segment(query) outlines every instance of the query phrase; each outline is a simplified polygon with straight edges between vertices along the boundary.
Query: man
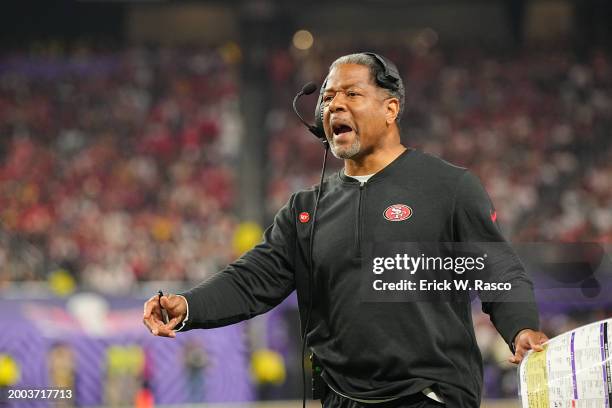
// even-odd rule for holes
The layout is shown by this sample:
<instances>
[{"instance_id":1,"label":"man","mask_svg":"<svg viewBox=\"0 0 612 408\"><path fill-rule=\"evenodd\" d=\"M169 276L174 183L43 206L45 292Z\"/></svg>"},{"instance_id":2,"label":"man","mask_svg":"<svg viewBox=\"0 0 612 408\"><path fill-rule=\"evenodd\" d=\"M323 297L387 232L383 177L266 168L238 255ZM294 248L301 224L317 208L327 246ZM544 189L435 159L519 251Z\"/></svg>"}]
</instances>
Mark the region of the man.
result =
<instances>
[{"instance_id":1,"label":"man","mask_svg":"<svg viewBox=\"0 0 612 408\"><path fill-rule=\"evenodd\" d=\"M307 343L323 367L322 376L330 390L322 402L325 407L383 406L388 407L477 407L480 403L482 380L482 363L472 327L469 302L366 302L359 296L363 244L374 241L397 242L505 242L491 214L492 206L478 179L466 170L402 145L398 124L404 98L404 89L399 74L392 78L378 56L362 53L341 57L332 64L321 96L323 128L333 154L344 161L344 169L325 181L317 215L312 264L312 314L308 326ZM162 296L161 303L172 318L168 324L162 324L157 296L145 303L144 322L154 335L174 337L175 331L223 326L245 320L270 310L297 289L301 321L305 324L309 298L309 234L317 188L293 194L286 206L279 211L272 226L266 230L263 242L209 280L182 295ZM537 330L539 324L530 282L516 257L511 257L496 265L496 273L531 301L519 303L483 302L483 307L514 352L510 362L518 363L529 349L540 350L546 336ZM395 73L396 67L382 59Z\"/></svg>"}]
</instances>

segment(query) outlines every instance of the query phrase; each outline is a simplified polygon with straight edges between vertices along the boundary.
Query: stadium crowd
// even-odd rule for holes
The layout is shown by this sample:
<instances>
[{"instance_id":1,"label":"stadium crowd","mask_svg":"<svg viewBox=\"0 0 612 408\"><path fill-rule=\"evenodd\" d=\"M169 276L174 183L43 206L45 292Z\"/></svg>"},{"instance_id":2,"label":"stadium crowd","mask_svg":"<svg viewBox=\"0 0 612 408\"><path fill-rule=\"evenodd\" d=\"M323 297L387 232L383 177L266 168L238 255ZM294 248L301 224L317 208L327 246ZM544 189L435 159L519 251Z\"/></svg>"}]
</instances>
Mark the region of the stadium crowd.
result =
<instances>
[{"instance_id":1,"label":"stadium crowd","mask_svg":"<svg viewBox=\"0 0 612 408\"><path fill-rule=\"evenodd\" d=\"M3 244L0 258L11 258L12 262L0 262L0 281L43 279L49 268L63 268L86 286L110 293L125 293L137 280L200 280L231 259L231 238L235 220L231 211L234 189L238 115L237 110L237 84L233 68L214 52L192 52L131 50L110 55L77 55L67 58L17 56L4 60L0 66L0 121L2 128L0 178L0 213L5 244L17 238L30 244L24 253L42 251L42 262L33 262L13 245L13 251Z\"/></svg>"},{"instance_id":2,"label":"stadium crowd","mask_svg":"<svg viewBox=\"0 0 612 408\"><path fill-rule=\"evenodd\" d=\"M107 55L88 54L59 57L12 56L0 64L0 121L2 128L0 178L0 211L3 235L17 236L43 250L43 267L59 265L95 287L128 288L132 281L146 279L199 280L235 256L228 241L236 224L233 205L240 134L236 68L214 50L180 51L134 49ZM576 62L569 53L553 52L494 57L471 51L412 53L392 48L386 53L399 64L408 90L402 128L404 142L471 169L482 179L496 206L500 222L512 241L610 241L612 237L612 146L608 131L612 124L612 64L610 56L599 50L586 62ZM292 94L304 82L324 73L326 65L340 52L303 55L277 49L268 61L277 104L268 114L269 152L269 214L276 212L291 192L317 182L321 150L287 107ZM44 277L31 267L9 269L3 261L0 281ZM5 244L0 257L10 257Z\"/></svg>"}]
</instances>

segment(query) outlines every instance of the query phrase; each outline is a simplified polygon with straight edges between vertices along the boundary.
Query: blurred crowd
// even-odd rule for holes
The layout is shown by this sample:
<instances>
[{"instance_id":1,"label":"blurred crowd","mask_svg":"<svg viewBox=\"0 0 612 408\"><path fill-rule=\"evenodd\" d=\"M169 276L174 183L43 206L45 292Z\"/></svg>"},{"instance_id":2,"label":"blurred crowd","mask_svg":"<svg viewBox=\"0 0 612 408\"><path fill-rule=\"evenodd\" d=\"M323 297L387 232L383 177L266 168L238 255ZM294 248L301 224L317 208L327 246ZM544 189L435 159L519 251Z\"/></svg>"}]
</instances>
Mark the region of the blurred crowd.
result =
<instances>
[{"instance_id":1,"label":"blurred crowd","mask_svg":"<svg viewBox=\"0 0 612 408\"><path fill-rule=\"evenodd\" d=\"M236 256L230 241L237 224L235 207L241 125L238 101L238 65L216 50L130 49L107 54L83 52L64 57L16 55L0 61L0 158L0 281L43 278L49 268L62 268L87 284L104 291L127 290L138 280L201 280ZM608 241L612 240L612 63L607 53L595 50L589 60L578 62L567 52L526 52L494 56L471 50L415 52L402 47L383 50L400 68L406 87L406 108L401 122L403 142L470 169L482 179L496 207L498 219L509 239L516 241ZM292 192L317 182L323 149L296 119L288 104L294 92L309 80L321 81L330 62L347 50L304 53L277 49L268 56L268 71L273 102L267 117L269 178L267 208L270 218ZM315 100L305 100L301 109L309 115ZM336 171L341 163L333 158L329 172ZM14 237L26 244L15 246Z\"/></svg>"},{"instance_id":2,"label":"blurred crowd","mask_svg":"<svg viewBox=\"0 0 612 408\"><path fill-rule=\"evenodd\" d=\"M234 67L224 61L220 53L203 50L196 52L129 50L108 55L74 55L70 57L18 56L3 60L0 65L0 122L2 137L0 141L0 214L3 242L0 248L0 281L43 279L49 270L59 268L71 274L86 286L110 293L126 293L138 280L201 280L232 259L231 237L235 222L231 209L234 196L235 168L239 138L238 93Z\"/></svg>"}]
</instances>

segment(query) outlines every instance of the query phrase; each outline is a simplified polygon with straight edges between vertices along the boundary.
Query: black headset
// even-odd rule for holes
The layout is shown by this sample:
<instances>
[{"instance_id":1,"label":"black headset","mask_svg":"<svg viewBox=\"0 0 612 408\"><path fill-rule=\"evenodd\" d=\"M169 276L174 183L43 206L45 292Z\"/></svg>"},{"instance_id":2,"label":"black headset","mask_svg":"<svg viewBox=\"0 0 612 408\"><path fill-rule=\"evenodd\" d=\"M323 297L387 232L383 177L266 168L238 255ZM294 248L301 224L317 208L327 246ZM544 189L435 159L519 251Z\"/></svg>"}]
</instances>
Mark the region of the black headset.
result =
<instances>
[{"instance_id":1,"label":"black headset","mask_svg":"<svg viewBox=\"0 0 612 408\"><path fill-rule=\"evenodd\" d=\"M383 72L378 72L375 79L377 85L382 88L397 91L402 89L403 85L397 67L390 61L378 54L371 52L363 52L358 54L364 54L373 57L379 65L383 68ZM326 77L320 89L319 95L315 111L315 123L309 130L325 144L327 140L324 131L323 122L324 106L322 102L323 96L327 81L327 77ZM399 102L403 105L404 101L403 100Z\"/></svg>"}]
</instances>

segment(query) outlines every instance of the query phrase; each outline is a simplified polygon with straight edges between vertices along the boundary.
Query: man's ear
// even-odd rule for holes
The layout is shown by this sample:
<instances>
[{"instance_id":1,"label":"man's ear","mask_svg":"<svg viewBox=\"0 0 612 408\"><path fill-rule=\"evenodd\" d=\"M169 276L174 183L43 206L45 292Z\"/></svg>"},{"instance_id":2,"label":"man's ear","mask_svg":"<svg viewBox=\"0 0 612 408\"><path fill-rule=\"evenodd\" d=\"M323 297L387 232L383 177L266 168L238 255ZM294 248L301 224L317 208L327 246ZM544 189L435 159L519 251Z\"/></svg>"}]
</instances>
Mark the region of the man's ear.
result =
<instances>
[{"instance_id":1,"label":"man's ear","mask_svg":"<svg viewBox=\"0 0 612 408\"><path fill-rule=\"evenodd\" d=\"M388 98L386 101L386 121L388 125L390 125L395 122L399 114L400 108L399 100L397 98L391 97L393 98Z\"/></svg>"}]
</instances>

